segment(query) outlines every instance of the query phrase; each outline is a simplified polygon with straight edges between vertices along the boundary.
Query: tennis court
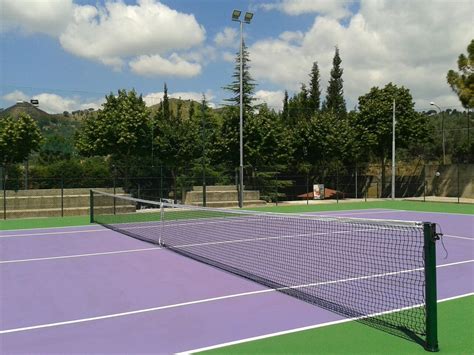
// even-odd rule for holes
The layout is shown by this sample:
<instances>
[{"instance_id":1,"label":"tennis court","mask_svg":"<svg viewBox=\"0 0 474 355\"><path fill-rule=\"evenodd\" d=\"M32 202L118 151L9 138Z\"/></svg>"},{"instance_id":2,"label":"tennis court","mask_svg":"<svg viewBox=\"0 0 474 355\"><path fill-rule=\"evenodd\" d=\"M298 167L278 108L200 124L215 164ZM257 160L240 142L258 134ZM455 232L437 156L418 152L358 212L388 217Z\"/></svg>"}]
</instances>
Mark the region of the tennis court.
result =
<instances>
[{"instance_id":1,"label":"tennis court","mask_svg":"<svg viewBox=\"0 0 474 355\"><path fill-rule=\"evenodd\" d=\"M95 224L69 227L3 231L0 238L0 268L2 284L0 339L2 353L173 353L209 350L240 353L256 352L317 353L332 352L317 335L334 330L340 351L344 352L344 342L351 343L349 330L337 327L356 327L352 335L361 333L365 338L360 353L370 348L371 337L377 350L386 352L387 347L394 346L395 352L424 352L423 347L415 342L348 320L366 312L394 315L396 322L413 322L415 315L406 315L406 310L417 305L416 298L401 297L403 290L411 280L404 275L399 286L390 280L390 291L400 296L380 305L370 301L377 297L352 280L341 288L340 274L331 274L332 258L318 264L306 259L304 253L312 242L297 245L301 259L285 260L286 271L297 278L302 275L287 265L296 265L298 269L323 268L328 275L327 283L337 285L324 291L336 291L334 303L345 306L353 299L352 314L344 308L319 307L299 293L295 294L274 291L277 285L270 283L267 287L248 278L236 276L232 269L227 272L193 259L225 258L227 265L236 268L247 256L254 276L260 263L273 263L286 255L283 250L276 250L268 257L269 241L276 236L280 240L287 240L287 226L294 224L303 240L308 233L314 238L313 226L300 227L303 220L289 218L283 223L260 224L253 218L230 218L210 226L203 216L194 214L192 219L173 216L166 223L167 235L174 231L174 237L182 237L184 233L196 236L190 252L188 241L173 239L156 246L129 236L138 233L164 239L163 225L155 222L146 208L138 220L124 220L120 222L122 233ZM441 225L447 255L441 243L437 242L437 264L438 294L440 317L440 350L450 352L472 352L472 340L462 338L462 331L453 328L449 317L454 315L453 307L466 317L465 322L457 325L465 331L472 330L472 303L474 288L474 215L468 214L405 211L377 208L362 210L314 211L307 220L326 221L333 217L409 221L428 221ZM338 227L333 252L340 252L342 258L354 248L357 255L364 252L353 239L367 237L366 229L370 229L370 238L380 238L367 255L382 251L377 245L386 245L384 233L372 231L373 222L368 226L366 221L362 233ZM354 266L362 258L351 254L346 258L348 270L362 268ZM216 243L216 237L235 232L231 243ZM233 261L225 245L241 251ZM457 348L445 333L458 333ZM266 275L257 275L271 281L275 271L266 269ZM412 222L400 222L395 229L399 230ZM410 236L398 233L397 237L409 242ZM294 338L299 336L306 340L295 345ZM419 264L407 265L402 268L418 269ZM224 216L213 214L212 219L216 222ZM318 238L325 238L329 232L322 232ZM242 235L252 235L242 243ZM304 278L297 281L302 284L310 282ZM319 290L327 285L312 285ZM396 252L387 250L392 259Z\"/></svg>"}]
</instances>

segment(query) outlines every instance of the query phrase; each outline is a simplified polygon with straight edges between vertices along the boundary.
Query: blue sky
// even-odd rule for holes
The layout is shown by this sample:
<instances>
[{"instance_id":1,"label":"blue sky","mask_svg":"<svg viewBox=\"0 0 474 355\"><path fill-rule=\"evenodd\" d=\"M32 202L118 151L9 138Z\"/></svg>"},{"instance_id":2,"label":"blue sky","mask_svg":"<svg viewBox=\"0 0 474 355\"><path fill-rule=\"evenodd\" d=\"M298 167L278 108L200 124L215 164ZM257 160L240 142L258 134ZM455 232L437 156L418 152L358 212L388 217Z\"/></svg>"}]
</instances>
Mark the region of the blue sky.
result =
<instances>
[{"instance_id":1,"label":"blue sky","mask_svg":"<svg viewBox=\"0 0 474 355\"><path fill-rule=\"evenodd\" d=\"M59 112L91 107L98 108L104 99L104 95L122 88L135 89L144 96L149 104L158 103L162 95L163 83L167 83L172 96L199 100L203 92L213 105L220 105L228 95L221 87L230 82L234 65L233 60L238 47L238 24L230 20L233 8L256 13L252 23L244 27L251 60L251 73L258 83L256 97L279 110L285 88L292 94L307 80L313 61L319 62L323 91L327 83L335 45L339 47L342 60L345 97L349 110L355 107L358 97L366 93L373 86L383 86L390 82L410 88L418 109L429 109L429 102L434 101L443 108L460 108L457 98L446 84L446 71L456 67L457 56L464 51L473 36L472 24L473 2L457 0L447 13L444 2L423 0L405 1L391 0L367 1L293 0L232 1L214 0L100 0L96 1L72 0L0 0L0 42L0 107L8 107L17 100L39 99L41 108L49 112Z\"/></svg>"}]
</instances>

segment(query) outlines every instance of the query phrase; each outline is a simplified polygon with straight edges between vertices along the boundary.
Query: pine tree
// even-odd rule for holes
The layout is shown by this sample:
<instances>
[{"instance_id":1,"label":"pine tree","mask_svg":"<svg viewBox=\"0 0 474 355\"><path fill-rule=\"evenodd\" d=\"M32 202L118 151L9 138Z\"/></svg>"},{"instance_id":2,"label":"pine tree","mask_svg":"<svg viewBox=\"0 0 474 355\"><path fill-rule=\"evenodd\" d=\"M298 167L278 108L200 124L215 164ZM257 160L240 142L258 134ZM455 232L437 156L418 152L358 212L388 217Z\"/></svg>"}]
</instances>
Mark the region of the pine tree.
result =
<instances>
[{"instance_id":1,"label":"pine tree","mask_svg":"<svg viewBox=\"0 0 474 355\"><path fill-rule=\"evenodd\" d=\"M314 62L312 68L310 75L310 83L309 94L310 106L313 111L314 112L318 112L320 108L320 98L321 94L320 87L320 76L318 64L317 62Z\"/></svg>"},{"instance_id":2,"label":"pine tree","mask_svg":"<svg viewBox=\"0 0 474 355\"><path fill-rule=\"evenodd\" d=\"M253 96L254 90L256 86L254 79L251 76L249 70L249 53L245 44L243 44L242 55L242 68L243 66L242 74L243 72L242 79L243 99L244 115L245 117L245 112L248 112L252 110L252 103L255 99ZM233 97L224 100L238 107L240 104L240 53L237 53L236 59L236 63L233 75L232 74L233 79L232 83L223 88L233 93Z\"/></svg>"},{"instance_id":3,"label":"pine tree","mask_svg":"<svg viewBox=\"0 0 474 355\"><path fill-rule=\"evenodd\" d=\"M339 55L339 50L336 46L333 62L333 67L330 74L331 76L327 90L326 100L324 104L325 110L332 112L336 114L346 114L346 106L345 101L343 95L343 80L342 78L343 70L341 66L342 61Z\"/></svg>"}]
</instances>

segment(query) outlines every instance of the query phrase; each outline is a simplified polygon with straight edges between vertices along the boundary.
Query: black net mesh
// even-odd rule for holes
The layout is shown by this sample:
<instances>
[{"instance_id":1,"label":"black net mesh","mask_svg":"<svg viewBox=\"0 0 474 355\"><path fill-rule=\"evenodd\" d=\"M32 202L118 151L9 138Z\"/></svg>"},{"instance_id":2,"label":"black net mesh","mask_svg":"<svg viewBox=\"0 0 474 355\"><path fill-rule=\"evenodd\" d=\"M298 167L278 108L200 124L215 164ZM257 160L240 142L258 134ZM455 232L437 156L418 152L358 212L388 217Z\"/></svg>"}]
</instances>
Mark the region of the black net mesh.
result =
<instances>
[{"instance_id":1,"label":"black net mesh","mask_svg":"<svg viewBox=\"0 0 474 355\"><path fill-rule=\"evenodd\" d=\"M93 218L95 222L127 235L160 245L178 253L257 282L307 302L407 338L418 341L425 335L425 319L426 315L424 290L425 284L423 250L424 243L423 224L417 222L389 221L268 213L250 211L203 208L147 201L95 192L93 200Z\"/></svg>"}]
</instances>

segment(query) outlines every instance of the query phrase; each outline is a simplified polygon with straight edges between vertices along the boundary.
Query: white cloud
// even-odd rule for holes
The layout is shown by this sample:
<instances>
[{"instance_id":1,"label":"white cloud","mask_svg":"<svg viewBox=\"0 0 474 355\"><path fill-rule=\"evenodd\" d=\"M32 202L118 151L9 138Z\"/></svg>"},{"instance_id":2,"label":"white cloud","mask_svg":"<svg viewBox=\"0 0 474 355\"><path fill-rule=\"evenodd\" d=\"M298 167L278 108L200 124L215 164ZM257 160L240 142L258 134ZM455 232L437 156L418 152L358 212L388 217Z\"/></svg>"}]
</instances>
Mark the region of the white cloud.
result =
<instances>
[{"instance_id":1,"label":"white cloud","mask_svg":"<svg viewBox=\"0 0 474 355\"><path fill-rule=\"evenodd\" d=\"M292 16L310 13L316 13L340 19L349 16L350 12L347 8L352 1L322 0L282 0L272 3L265 3L259 6L266 10L278 10Z\"/></svg>"},{"instance_id":2,"label":"white cloud","mask_svg":"<svg viewBox=\"0 0 474 355\"><path fill-rule=\"evenodd\" d=\"M222 59L227 62L235 62L236 58L236 54L235 53L227 52L223 52L222 55Z\"/></svg>"},{"instance_id":3,"label":"white cloud","mask_svg":"<svg viewBox=\"0 0 474 355\"><path fill-rule=\"evenodd\" d=\"M39 0L34 1L30 0L0 0L0 21L2 24L0 27L0 32L14 29L18 29L26 33L33 33L38 32L54 36L58 36L66 27L72 19L74 6L72 0Z\"/></svg>"},{"instance_id":4,"label":"white cloud","mask_svg":"<svg viewBox=\"0 0 474 355\"><path fill-rule=\"evenodd\" d=\"M251 72L255 78L282 86L291 90L298 90L301 82L308 83L308 76L313 62L317 61L320 68L322 86L324 95L332 64L335 45L339 47L342 60L344 89L349 110L357 104L358 97L368 92L372 86L383 86L389 82L404 86L410 89L418 108L435 98L439 98L441 105L454 105L457 99L446 83L446 74L449 69L455 68L458 55L466 51L466 47L472 37L472 14L474 10L474 4L467 0L459 0L446 12L446 3L439 1L419 0L415 2L384 0L375 1L365 0L360 3L360 11L343 24L333 16L318 16L309 30L301 35L283 32L279 37L260 40L250 45Z\"/></svg>"},{"instance_id":5,"label":"white cloud","mask_svg":"<svg viewBox=\"0 0 474 355\"><path fill-rule=\"evenodd\" d=\"M2 97L5 101L13 104L14 103L19 100L25 101L29 101L29 99L37 99L39 102L39 108L44 111L50 113L61 113L65 111L72 111L92 108L96 109L100 108L103 102L105 102L105 98L103 98L92 100L85 100L77 96L71 97L65 97L51 93L40 93L29 96L21 91L17 90L7 94Z\"/></svg>"},{"instance_id":6,"label":"white cloud","mask_svg":"<svg viewBox=\"0 0 474 355\"><path fill-rule=\"evenodd\" d=\"M132 71L137 74L144 76L151 76L158 75L184 77L193 77L201 73L201 65L197 63L188 62L175 53L173 53L168 59L164 58L159 55L151 55L153 56L145 55L141 56L133 60L129 63Z\"/></svg>"},{"instance_id":7,"label":"white cloud","mask_svg":"<svg viewBox=\"0 0 474 355\"><path fill-rule=\"evenodd\" d=\"M220 32L215 36L214 41L217 46L222 47L237 47L239 43L239 41L237 37L238 33L236 29L234 28L227 27L221 32Z\"/></svg>"},{"instance_id":8,"label":"white cloud","mask_svg":"<svg viewBox=\"0 0 474 355\"><path fill-rule=\"evenodd\" d=\"M118 69L125 58L132 57L162 55L180 50L187 50L202 43L205 38L205 30L198 23L193 15L181 13L155 0L138 0L137 5L128 5L120 1L116 2L106 1L104 7L76 6L74 20L60 36L60 42L64 49L78 56L99 61Z\"/></svg>"},{"instance_id":9,"label":"white cloud","mask_svg":"<svg viewBox=\"0 0 474 355\"><path fill-rule=\"evenodd\" d=\"M284 92L280 90L278 91L274 91L258 90L255 94L256 102L257 104L262 103L266 103L269 107L274 109L277 111L281 110L283 106Z\"/></svg>"},{"instance_id":10,"label":"white cloud","mask_svg":"<svg viewBox=\"0 0 474 355\"><path fill-rule=\"evenodd\" d=\"M30 97L28 96L24 93L18 90L16 90L12 92L4 95L4 96L1 97L6 101L12 103L14 103L18 101L29 101Z\"/></svg>"},{"instance_id":11,"label":"white cloud","mask_svg":"<svg viewBox=\"0 0 474 355\"><path fill-rule=\"evenodd\" d=\"M197 102L201 102L203 98L203 92L176 92L172 93L168 92L168 97L173 98L185 100L192 100ZM143 96L143 99L148 106L159 104L163 97L165 92L156 92L152 93L149 93ZM211 90L209 90L204 93L209 107L216 107L216 105L211 101L215 98Z\"/></svg>"}]
</instances>

